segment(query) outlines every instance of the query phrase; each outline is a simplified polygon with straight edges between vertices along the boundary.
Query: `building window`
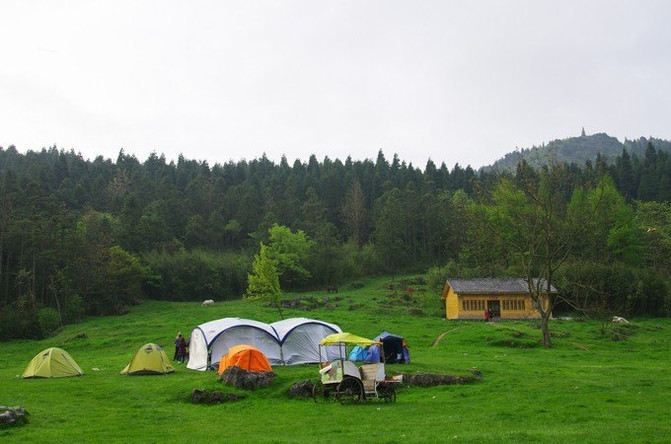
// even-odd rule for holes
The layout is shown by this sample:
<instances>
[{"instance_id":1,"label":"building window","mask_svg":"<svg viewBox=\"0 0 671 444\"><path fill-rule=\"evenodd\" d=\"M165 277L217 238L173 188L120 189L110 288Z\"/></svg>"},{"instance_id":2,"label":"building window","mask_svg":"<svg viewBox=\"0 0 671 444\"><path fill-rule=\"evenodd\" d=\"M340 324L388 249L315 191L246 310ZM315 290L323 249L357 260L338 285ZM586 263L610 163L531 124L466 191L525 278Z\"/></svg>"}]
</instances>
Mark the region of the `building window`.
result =
<instances>
[{"instance_id":1,"label":"building window","mask_svg":"<svg viewBox=\"0 0 671 444\"><path fill-rule=\"evenodd\" d=\"M484 311L485 304L485 300L462 300L462 309L465 311Z\"/></svg>"},{"instance_id":2,"label":"building window","mask_svg":"<svg viewBox=\"0 0 671 444\"><path fill-rule=\"evenodd\" d=\"M525 311L525 300L523 299L506 299L508 300L503 300L502 305L503 309L509 311Z\"/></svg>"}]
</instances>

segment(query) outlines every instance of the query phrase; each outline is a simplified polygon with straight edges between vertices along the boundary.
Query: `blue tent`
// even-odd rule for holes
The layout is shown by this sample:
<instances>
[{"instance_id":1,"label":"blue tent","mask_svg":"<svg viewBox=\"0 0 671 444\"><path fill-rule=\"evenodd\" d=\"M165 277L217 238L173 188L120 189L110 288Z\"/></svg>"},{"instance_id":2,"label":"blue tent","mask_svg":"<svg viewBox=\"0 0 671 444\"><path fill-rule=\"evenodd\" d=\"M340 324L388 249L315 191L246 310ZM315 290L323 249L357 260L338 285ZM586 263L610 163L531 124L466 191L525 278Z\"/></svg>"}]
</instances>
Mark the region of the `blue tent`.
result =
<instances>
[{"instance_id":1,"label":"blue tent","mask_svg":"<svg viewBox=\"0 0 671 444\"><path fill-rule=\"evenodd\" d=\"M405 338L385 331L373 340L383 343L384 355L387 363L410 363L410 357L409 352ZM355 346L349 354L349 360L355 361L374 362L381 362L380 351L379 346L363 347Z\"/></svg>"}]
</instances>

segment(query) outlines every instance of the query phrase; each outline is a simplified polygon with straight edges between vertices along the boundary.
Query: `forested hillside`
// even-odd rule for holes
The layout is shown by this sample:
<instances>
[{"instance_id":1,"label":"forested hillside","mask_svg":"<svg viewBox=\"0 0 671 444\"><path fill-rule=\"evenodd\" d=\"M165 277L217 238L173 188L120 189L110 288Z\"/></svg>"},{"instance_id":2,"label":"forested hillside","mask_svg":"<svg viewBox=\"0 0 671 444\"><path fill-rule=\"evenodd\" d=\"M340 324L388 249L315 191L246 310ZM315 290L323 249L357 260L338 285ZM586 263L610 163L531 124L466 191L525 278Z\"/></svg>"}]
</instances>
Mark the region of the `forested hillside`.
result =
<instances>
[{"instance_id":1,"label":"forested hillside","mask_svg":"<svg viewBox=\"0 0 671 444\"><path fill-rule=\"evenodd\" d=\"M508 171L514 171L519 161L523 159L531 165L538 167L549 162L572 163L583 165L587 163L604 162L610 165L621 155L624 148L631 157L636 156L642 158L649 143L653 145L656 150L671 153L671 141L652 138L647 139L642 137L638 139L621 142L616 138L603 133L599 133L586 136L583 129L583 134L579 137L573 137L555 140L543 145L525 148L509 153L489 166L483 168L483 170Z\"/></svg>"},{"instance_id":2,"label":"forested hillside","mask_svg":"<svg viewBox=\"0 0 671 444\"><path fill-rule=\"evenodd\" d=\"M320 288L378 273L430 270L438 283L449 273L474 276L515 275L520 272L515 255L478 227L476 204L487 205L500 181L539 180L549 169L533 171L524 161L513 173L475 172L469 167L437 165L430 161L421 170L394 157L389 162L381 151L375 160L330 159L288 162L284 157L278 165L266 158L212 165L180 157L177 162L167 162L163 156L153 154L143 162L121 152L115 161L99 157L90 162L75 152L53 148L21 154L12 146L0 151L0 338L41 336L87 315L124 313L127 306L144 297L173 300L190 300L238 298L245 294L252 266L261 244L271 244L269 229L276 225L292 233L303 232L307 247L300 259L300 274L280 274L280 284L284 290ZM573 250L565 268L576 267L576 272L591 273L591 281L611 285L610 277L630 280L617 288L616 296L633 314L668 314L668 285L671 253L671 165L668 154L648 143L643 157L622 151L612 163L554 164L561 174L562 205L568 206L574 192L588 193L611 176L608 208L591 232L582 232L585 248ZM632 288L645 296L645 301L632 302ZM577 291L572 279L565 279L567 292Z\"/></svg>"}]
</instances>

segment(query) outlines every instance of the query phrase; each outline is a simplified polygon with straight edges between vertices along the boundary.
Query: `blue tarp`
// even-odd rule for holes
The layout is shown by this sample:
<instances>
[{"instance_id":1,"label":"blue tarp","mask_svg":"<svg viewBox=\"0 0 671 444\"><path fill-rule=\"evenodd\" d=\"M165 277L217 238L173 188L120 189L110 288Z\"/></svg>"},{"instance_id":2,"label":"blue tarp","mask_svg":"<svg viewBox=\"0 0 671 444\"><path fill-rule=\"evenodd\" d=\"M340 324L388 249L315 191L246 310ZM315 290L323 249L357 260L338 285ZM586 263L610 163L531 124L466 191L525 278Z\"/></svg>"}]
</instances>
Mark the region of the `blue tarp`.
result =
<instances>
[{"instance_id":1,"label":"blue tarp","mask_svg":"<svg viewBox=\"0 0 671 444\"><path fill-rule=\"evenodd\" d=\"M362 347L357 345L351 350L348 359L352 361L366 361L366 358L368 353L369 347Z\"/></svg>"}]
</instances>

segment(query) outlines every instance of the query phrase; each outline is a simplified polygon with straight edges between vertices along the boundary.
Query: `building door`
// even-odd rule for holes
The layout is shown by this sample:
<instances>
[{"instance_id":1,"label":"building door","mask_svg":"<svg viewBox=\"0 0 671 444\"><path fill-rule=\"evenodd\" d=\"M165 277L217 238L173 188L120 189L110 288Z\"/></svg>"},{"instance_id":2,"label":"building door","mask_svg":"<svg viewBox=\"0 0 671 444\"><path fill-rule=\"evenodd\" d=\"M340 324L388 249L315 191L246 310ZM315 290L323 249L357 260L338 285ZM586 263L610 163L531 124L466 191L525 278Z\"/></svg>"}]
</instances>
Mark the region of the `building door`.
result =
<instances>
[{"instance_id":1,"label":"building door","mask_svg":"<svg viewBox=\"0 0 671 444\"><path fill-rule=\"evenodd\" d=\"M487 309L490 313L491 318L500 318L501 314L500 309L500 301L496 300L488 300L487 303Z\"/></svg>"}]
</instances>

